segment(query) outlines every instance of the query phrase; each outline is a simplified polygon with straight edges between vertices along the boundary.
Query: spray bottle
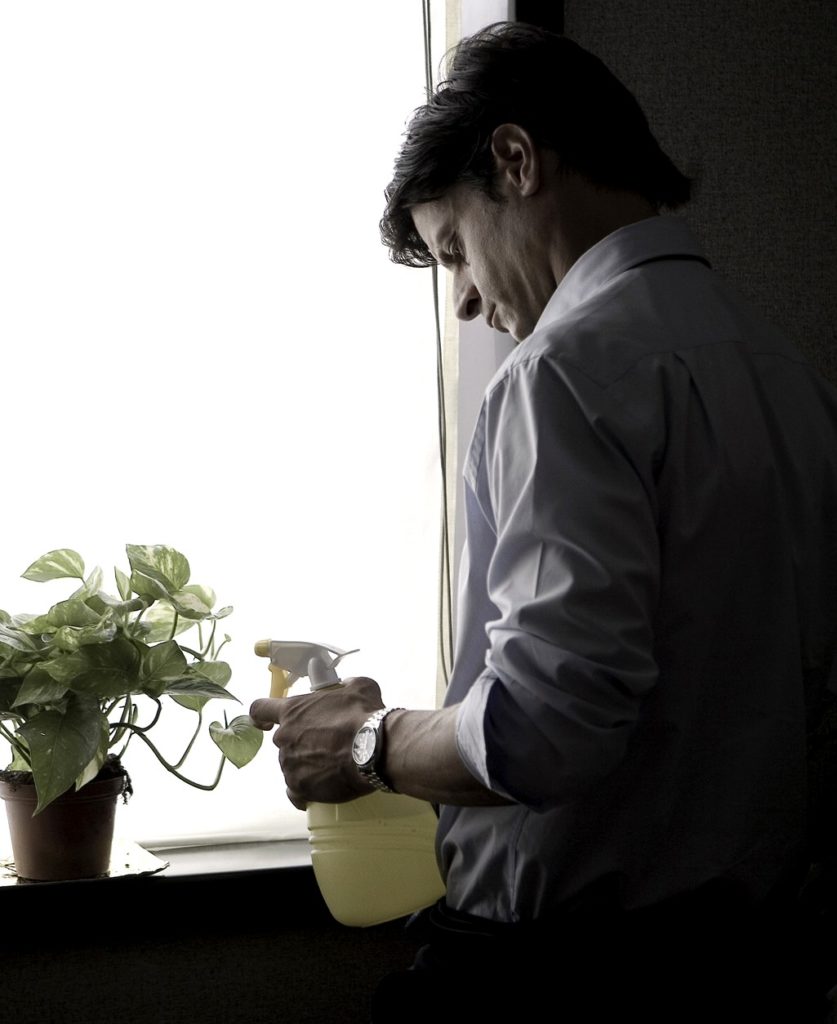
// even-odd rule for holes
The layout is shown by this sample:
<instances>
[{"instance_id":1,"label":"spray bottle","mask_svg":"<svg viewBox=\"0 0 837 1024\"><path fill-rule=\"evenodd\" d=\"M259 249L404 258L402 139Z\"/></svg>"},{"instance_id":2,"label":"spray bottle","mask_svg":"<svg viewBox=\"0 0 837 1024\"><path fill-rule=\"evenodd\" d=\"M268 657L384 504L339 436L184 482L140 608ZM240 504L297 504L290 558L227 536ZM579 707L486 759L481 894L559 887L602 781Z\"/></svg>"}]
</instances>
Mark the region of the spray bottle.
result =
<instances>
[{"instance_id":1,"label":"spray bottle","mask_svg":"<svg viewBox=\"0 0 837 1024\"><path fill-rule=\"evenodd\" d=\"M309 803L307 817L312 863L318 886L332 916L343 925L366 927L402 917L435 902L445 893L435 853L436 815L430 803L400 794L377 792L340 804ZM283 698L296 680L307 675L313 691L343 685L334 667L350 652L323 643L264 640L255 643L255 654L270 659L271 697Z\"/></svg>"}]
</instances>

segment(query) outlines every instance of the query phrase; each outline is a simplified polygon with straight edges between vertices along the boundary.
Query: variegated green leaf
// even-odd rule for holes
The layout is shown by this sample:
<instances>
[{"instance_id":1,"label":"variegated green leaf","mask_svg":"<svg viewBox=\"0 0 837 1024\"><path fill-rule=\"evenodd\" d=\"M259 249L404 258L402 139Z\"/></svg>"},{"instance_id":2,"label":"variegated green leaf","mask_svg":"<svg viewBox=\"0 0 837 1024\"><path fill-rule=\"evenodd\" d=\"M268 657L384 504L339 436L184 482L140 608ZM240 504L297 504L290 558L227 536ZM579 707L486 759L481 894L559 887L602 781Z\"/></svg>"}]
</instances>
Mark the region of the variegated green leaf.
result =
<instances>
[{"instance_id":1,"label":"variegated green leaf","mask_svg":"<svg viewBox=\"0 0 837 1024\"><path fill-rule=\"evenodd\" d=\"M13 757L11 762L8 766L8 771L31 771L31 765L24 755L15 748L13 751Z\"/></svg>"},{"instance_id":2,"label":"variegated green leaf","mask_svg":"<svg viewBox=\"0 0 837 1024\"><path fill-rule=\"evenodd\" d=\"M184 590L180 590L170 596L171 601L178 613L185 618L195 620L205 619L212 614L211 607L207 605L195 594Z\"/></svg>"},{"instance_id":3,"label":"variegated green leaf","mask_svg":"<svg viewBox=\"0 0 837 1024\"><path fill-rule=\"evenodd\" d=\"M21 574L23 578L40 582L60 578L77 578L83 580L85 568L83 559L75 550L63 548L50 551L35 561Z\"/></svg>"},{"instance_id":4,"label":"variegated green leaf","mask_svg":"<svg viewBox=\"0 0 837 1024\"><path fill-rule=\"evenodd\" d=\"M100 699L114 699L131 692L140 692L141 688L138 684L135 676L122 669L93 668L87 670L71 682L70 689L75 693L95 696Z\"/></svg>"},{"instance_id":5,"label":"variegated green leaf","mask_svg":"<svg viewBox=\"0 0 837 1024\"><path fill-rule=\"evenodd\" d=\"M170 696L188 696L225 699L240 702L237 698L222 686L216 684L207 679L204 680L192 677L176 681L166 686L165 693Z\"/></svg>"},{"instance_id":6,"label":"variegated green leaf","mask_svg":"<svg viewBox=\"0 0 837 1024\"><path fill-rule=\"evenodd\" d=\"M118 591L123 601L129 601L132 596L132 590L129 576L117 567L114 570L115 578Z\"/></svg>"},{"instance_id":7,"label":"variegated green leaf","mask_svg":"<svg viewBox=\"0 0 837 1024\"><path fill-rule=\"evenodd\" d=\"M69 625L63 626L56 630L52 639L53 646L61 651L73 652L84 646L107 644L115 638L117 631L117 625L111 620L103 620L81 628Z\"/></svg>"},{"instance_id":8,"label":"variegated green leaf","mask_svg":"<svg viewBox=\"0 0 837 1024\"><path fill-rule=\"evenodd\" d=\"M107 751L102 752L100 749L94 756L83 771L79 775L76 779L74 785L74 789L78 790L88 783L94 780L98 774L106 759L107 755Z\"/></svg>"},{"instance_id":9,"label":"variegated green leaf","mask_svg":"<svg viewBox=\"0 0 837 1024\"><path fill-rule=\"evenodd\" d=\"M81 649L75 652L60 655L43 663L42 668L55 681L68 684L82 673L98 664L89 647L87 650Z\"/></svg>"},{"instance_id":10,"label":"variegated green leaf","mask_svg":"<svg viewBox=\"0 0 837 1024\"><path fill-rule=\"evenodd\" d=\"M185 592L193 594L205 605L210 609L214 606L216 600L216 596L213 589L204 585L194 584L190 584L181 588L181 592Z\"/></svg>"},{"instance_id":11,"label":"variegated green leaf","mask_svg":"<svg viewBox=\"0 0 837 1024\"><path fill-rule=\"evenodd\" d=\"M164 583L153 577L138 571L133 571L129 580L132 591L143 597L151 600L168 599L170 595L170 591Z\"/></svg>"},{"instance_id":12,"label":"variegated green leaf","mask_svg":"<svg viewBox=\"0 0 837 1024\"><path fill-rule=\"evenodd\" d=\"M19 627L21 632L33 637L41 636L41 634L53 632L56 627L50 620L48 613L42 615L34 616L21 626Z\"/></svg>"},{"instance_id":13,"label":"variegated green leaf","mask_svg":"<svg viewBox=\"0 0 837 1024\"><path fill-rule=\"evenodd\" d=\"M32 652L37 650L38 646L29 636L27 632L18 627L4 623L0 623L0 643L17 651L24 652Z\"/></svg>"},{"instance_id":14,"label":"variegated green leaf","mask_svg":"<svg viewBox=\"0 0 837 1024\"><path fill-rule=\"evenodd\" d=\"M172 604L167 601L159 601L149 607L142 617L140 625L142 630L142 638L145 643L152 644L171 639L176 613ZM194 627L194 621L177 616L177 627L174 635L179 635Z\"/></svg>"},{"instance_id":15,"label":"variegated green leaf","mask_svg":"<svg viewBox=\"0 0 837 1024\"><path fill-rule=\"evenodd\" d=\"M22 679L6 678L0 680L0 713L4 712L8 712L13 705L20 687L22 684Z\"/></svg>"},{"instance_id":16,"label":"variegated green leaf","mask_svg":"<svg viewBox=\"0 0 837 1024\"><path fill-rule=\"evenodd\" d=\"M11 707L18 707L28 704L50 705L58 701L66 694L68 687L66 682L56 681L43 665L36 665L26 676Z\"/></svg>"},{"instance_id":17,"label":"variegated green leaf","mask_svg":"<svg viewBox=\"0 0 837 1024\"><path fill-rule=\"evenodd\" d=\"M214 613L214 619L220 619L225 618L233 612L233 606L225 606L220 609Z\"/></svg>"},{"instance_id":18,"label":"variegated green leaf","mask_svg":"<svg viewBox=\"0 0 837 1024\"><path fill-rule=\"evenodd\" d=\"M211 662L199 662L189 666L189 678L205 679L225 688L231 677L231 667L225 662L213 661ZM171 694L176 702L189 710L200 711L212 697L208 696L188 696Z\"/></svg>"},{"instance_id":19,"label":"variegated green leaf","mask_svg":"<svg viewBox=\"0 0 837 1024\"><path fill-rule=\"evenodd\" d=\"M42 631L47 632L63 626L82 627L100 624L100 616L81 600L71 599L54 604L44 618L50 628Z\"/></svg>"},{"instance_id":20,"label":"variegated green leaf","mask_svg":"<svg viewBox=\"0 0 837 1024\"><path fill-rule=\"evenodd\" d=\"M183 678L188 670L186 658L176 642L171 640L143 649L140 666L140 677L142 689L146 692L158 696L166 690L168 684Z\"/></svg>"},{"instance_id":21,"label":"variegated green leaf","mask_svg":"<svg viewBox=\"0 0 837 1024\"><path fill-rule=\"evenodd\" d=\"M101 568L97 566L87 577L80 588L79 588L71 595L70 600L76 600L83 601L98 593L103 584L103 572Z\"/></svg>"},{"instance_id":22,"label":"variegated green leaf","mask_svg":"<svg viewBox=\"0 0 837 1024\"><path fill-rule=\"evenodd\" d=\"M109 643L82 647L77 654L84 659L84 665L76 676L69 680L69 686L75 693L95 696L101 699L109 699L140 690L139 677L140 655L133 643L124 637L117 636Z\"/></svg>"},{"instance_id":23,"label":"variegated green leaf","mask_svg":"<svg viewBox=\"0 0 837 1024\"><path fill-rule=\"evenodd\" d=\"M21 726L19 732L24 738L28 747L38 799L36 814L72 786L75 780L95 755L100 743L103 716L95 701L72 704L64 714L51 710L44 711Z\"/></svg>"},{"instance_id":24,"label":"variegated green leaf","mask_svg":"<svg viewBox=\"0 0 837 1024\"><path fill-rule=\"evenodd\" d=\"M56 630L52 639L55 648L65 652L72 652L77 650L79 646L77 631L69 626L63 626Z\"/></svg>"},{"instance_id":25,"label":"variegated green leaf","mask_svg":"<svg viewBox=\"0 0 837 1024\"><path fill-rule=\"evenodd\" d=\"M225 686L229 683L232 673L230 666L227 662L219 661L206 661L197 663L191 666L194 672L209 679L213 682L221 686Z\"/></svg>"},{"instance_id":26,"label":"variegated green leaf","mask_svg":"<svg viewBox=\"0 0 837 1024\"><path fill-rule=\"evenodd\" d=\"M173 548L161 545L146 546L134 545L126 545L126 550L132 571L155 579L164 584L167 591L176 591L181 589L189 582L190 570L189 563L185 556Z\"/></svg>"},{"instance_id":27,"label":"variegated green leaf","mask_svg":"<svg viewBox=\"0 0 837 1024\"><path fill-rule=\"evenodd\" d=\"M88 764L75 780L74 788L78 790L95 779L107 758L110 737L107 719L102 715L100 740L98 749Z\"/></svg>"},{"instance_id":28,"label":"variegated green leaf","mask_svg":"<svg viewBox=\"0 0 837 1024\"><path fill-rule=\"evenodd\" d=\"M119 615L123 615L139 611L149 606L145 599L138 597L122 600L100 591L89 603L92 607L95 602L101 602L102 607L107 607L113 610L114 614Z\"/></svg>"},{"instance_id":29,"label":"variegated green leaf","mask_svg":"<svg viewBox=\"0 0 837 1024\"><path fill-rule=\"evenodd\" d=\"M42 630L38 628L38 623L43 620L44 616L39 616L27 613L13 616L9 624L9 628L36 638Z\"/></svg>"},{"instance_id":30,"label":"variegated green leaf","mask_svg":"<svg viewBox=\"0 0 837 1024\"><path fill-rule=\"evenodd\" d=\"M110 643L116 636L118 629L116 624L113 620L112 614L98 622L82 628L78 632L78 641L80 646L83 646Z\"/></svg>"},{"instance_id":31,"label":"variegated green leaf","mask_svg":"<svg viewBox=\"0 0 837 1024\"><path fill-rule=\"evenodd\" d=\"M263 741L264 733L254 725L248 714L234 718L227 727L223 727L218 721L210 724L209 731L212 738L227 759L239 768L250 762L257 753Z\"/></svg>"}]
</instances>

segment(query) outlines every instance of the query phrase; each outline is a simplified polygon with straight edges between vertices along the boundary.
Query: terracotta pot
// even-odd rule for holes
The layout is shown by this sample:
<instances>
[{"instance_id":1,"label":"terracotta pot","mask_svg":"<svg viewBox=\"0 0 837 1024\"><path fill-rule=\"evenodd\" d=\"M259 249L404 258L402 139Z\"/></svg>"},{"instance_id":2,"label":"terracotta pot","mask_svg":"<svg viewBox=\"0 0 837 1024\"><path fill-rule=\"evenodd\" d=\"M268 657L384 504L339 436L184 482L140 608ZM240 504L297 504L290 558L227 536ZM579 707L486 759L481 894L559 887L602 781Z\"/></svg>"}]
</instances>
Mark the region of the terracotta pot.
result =
<instances>
[{"instance_id":1,"label":"terracotta pot","mask_svg":"<svg viewBox=\"0 0 837 1024\"><path fill-rule=\"evenodd\" d=\"M18 876L29 880L46 881L86 878L106 875L109 870L117 800L126 785L122 776L91 781L79 791L71 790L56 799L37 815L33 816L37 798L34 784L11 782L0 779L0 797L5 801L15 867Z\"/></svg>"}]
</instances>

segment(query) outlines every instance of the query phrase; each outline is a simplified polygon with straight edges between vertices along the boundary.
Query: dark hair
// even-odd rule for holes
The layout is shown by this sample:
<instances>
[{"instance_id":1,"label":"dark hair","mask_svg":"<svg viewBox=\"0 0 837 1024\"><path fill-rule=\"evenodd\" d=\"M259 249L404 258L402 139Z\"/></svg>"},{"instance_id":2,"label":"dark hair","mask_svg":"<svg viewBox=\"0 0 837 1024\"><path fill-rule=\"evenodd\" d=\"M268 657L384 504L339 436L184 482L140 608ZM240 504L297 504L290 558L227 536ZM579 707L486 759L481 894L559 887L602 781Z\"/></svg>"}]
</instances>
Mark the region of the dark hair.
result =
<instances>
[{"instance_id":1,"label":"dark hair","mask_svg":"<svg viewBox=\"0 0 837 1024\"><path fill-rule=\"evenodd\" d=\"M567 38L522 22L498 22L463 40L449 53L446 79L440 83L427 103L414 112L395 164L393 179L385 191L387 205L380 226L382 239L393 261L412 266L428 266L435 262L415 228L410 207L441 197L453 184L468 183L496 199L491 138L497 125L513 122L527 130L537 144L557 153L563 170L577 173L596 186L637 192L656 208L678 206L690 199L690 182L661 150L636 99L602 61Z\"/></svg>"}]
</instances>

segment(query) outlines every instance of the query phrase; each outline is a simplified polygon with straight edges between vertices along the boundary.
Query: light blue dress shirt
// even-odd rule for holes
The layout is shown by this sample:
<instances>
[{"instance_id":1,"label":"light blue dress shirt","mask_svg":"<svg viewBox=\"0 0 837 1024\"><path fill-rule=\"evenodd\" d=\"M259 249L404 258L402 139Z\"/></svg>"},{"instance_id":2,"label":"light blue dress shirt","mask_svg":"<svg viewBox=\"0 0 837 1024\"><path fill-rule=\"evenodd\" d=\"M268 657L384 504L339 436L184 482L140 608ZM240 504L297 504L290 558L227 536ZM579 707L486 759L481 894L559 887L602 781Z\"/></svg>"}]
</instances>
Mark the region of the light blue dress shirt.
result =
<instances>
[{"instance_id":1,"label":"light blue dress shirt","mask_svg":"<svg viewBox=\"0 0 837 1024\"><path fill-rule=\"evenodd\" d=\"M617 876L624 907L648 905L718 877L737 879L758 899L766 894L802 840L805 823L805 683L830 665L837 620L837 395L792 345L754 313L708 265L683 221L662 215L624 227L598 242L574 264L548 303L533 334L513 351L489 384L467 456L465 474L467 541L461 568L456 656L446 704L461 703L456 737L462 758L484 785L516 801L506 807L440 808L439 849L450 907L499 921L527 920L548 914L604 875Z\"/></svg>"}]
</instances>

